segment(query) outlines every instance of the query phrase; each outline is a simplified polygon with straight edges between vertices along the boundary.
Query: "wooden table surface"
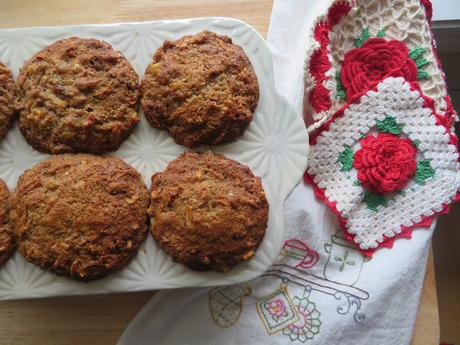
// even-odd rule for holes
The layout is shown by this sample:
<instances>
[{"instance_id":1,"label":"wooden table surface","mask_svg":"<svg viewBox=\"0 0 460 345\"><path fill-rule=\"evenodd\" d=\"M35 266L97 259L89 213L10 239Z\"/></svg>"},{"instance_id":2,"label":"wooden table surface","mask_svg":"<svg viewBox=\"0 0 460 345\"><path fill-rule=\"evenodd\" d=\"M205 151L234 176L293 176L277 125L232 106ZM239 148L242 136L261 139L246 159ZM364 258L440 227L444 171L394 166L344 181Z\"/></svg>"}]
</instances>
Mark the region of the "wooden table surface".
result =
<instances>
[{"instance_id":1,"label":"wooden table surface","mask_svg":"<svg viewBox=\"0 0 460 345\"><path fill-rule=\"evenodd\" d=\"M66 297L47 299L0 302L0 345L73 345L77 344L94 345L114 345L128 323L153 294L153 292L77 297ZM107 0L80 0L76 1L64 0L0 0L0 26L4 28L14 27L121 22L211 16L227 16L241 19L252 25L262 34L266 36L272 5L272 0ZM439 328L435 281L432 258L430 258L412 345L433 345L439 343Z\"/></svg>"}]
</instances>

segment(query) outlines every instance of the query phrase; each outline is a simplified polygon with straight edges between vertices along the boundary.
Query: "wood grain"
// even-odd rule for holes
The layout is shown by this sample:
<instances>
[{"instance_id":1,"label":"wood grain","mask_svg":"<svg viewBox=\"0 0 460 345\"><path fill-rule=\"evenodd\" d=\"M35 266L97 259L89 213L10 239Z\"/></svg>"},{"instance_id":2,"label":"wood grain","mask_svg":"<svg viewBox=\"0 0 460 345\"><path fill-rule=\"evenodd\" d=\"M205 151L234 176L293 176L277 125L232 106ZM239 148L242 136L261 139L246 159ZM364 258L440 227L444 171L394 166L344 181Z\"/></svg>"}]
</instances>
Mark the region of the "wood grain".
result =
<instances>
[{"instance_id":1,"label":"wood grain","mask_svg":"<svg viewBox=\"0 0 460 345\"><path fill-rule=\"evenodd\" d=\"M430 255L428 261L420 303L413 336L412 343L411 345L435 345L439 344L440 334L437 294L435 274L432 249L430 249Z\"/></svg>"},{"instance_id":2,"label":"wood grain","mask_svg":"<svg viewBox=\"0 0 460 345\"><path fill-rule=\"evenodd\" d=\"M436 270L441 328L441 337L444 342L451 344L460 344L460 294L459 290L460 284L460 253L459 249L460 243L460 233L459 229L460 219L460 203L456 203L452 208L449 215L445 216L440 219L437 231L434 236L433 243L433 249L436 260ZM460 99L456 101L460 103Z\"/></svg>"},{"instance_id":3,"label":"wood grain","mask_svg":"<svg viewBox=\"0 0 460 345\"><path fill-rule=\"evenodd\" d=\"M62 297L56 298L0 302L0 344L5 345L111 345L116 343L123 330L147 301L153 296L154 292L143 292L139 293L132 293L92 296Z\"/></svg>"},{"instance_id":4,"label":"wood grain","mask_svg":"<svg viewBox=\"0 0 460 345\"><path fill-rule=\"evenodd\" d=\"M0 0L0 27L13 27L36 26L105 23L132 21L140 21L160 19L170 19L215 16L227 16L240 19L249 23L265 36L272 7L272 0L221 0L217 1L207 0L104 0L95 1L91 0L67 1L61 0L42 0L38 2L34 0L18 0L12 1Z\"/></svg>"},{"instance_id":5,"label":"wood grain","mask_svg":"<svg viewBox=\"0 0 460 345\"><path fill-rule=\"evenodd\" d=\"M77 344L94 345L114 345L128 323L153 294L153 292L96 296L66 297L47 299L0 302L0 345L73 345ZM272 4L272 0L154 0L81 0L77 1L63 0L18 0L12 1L0 0L0 26L6 28L33 26L46 26L92 23L103 23L212 16L227 16L245 20L265 36L267 31ZM432 259L430 260L417 321L416 331L412 345L432 345L437 343L439 338L436 293Z\"/></svg>"}]
</instances>

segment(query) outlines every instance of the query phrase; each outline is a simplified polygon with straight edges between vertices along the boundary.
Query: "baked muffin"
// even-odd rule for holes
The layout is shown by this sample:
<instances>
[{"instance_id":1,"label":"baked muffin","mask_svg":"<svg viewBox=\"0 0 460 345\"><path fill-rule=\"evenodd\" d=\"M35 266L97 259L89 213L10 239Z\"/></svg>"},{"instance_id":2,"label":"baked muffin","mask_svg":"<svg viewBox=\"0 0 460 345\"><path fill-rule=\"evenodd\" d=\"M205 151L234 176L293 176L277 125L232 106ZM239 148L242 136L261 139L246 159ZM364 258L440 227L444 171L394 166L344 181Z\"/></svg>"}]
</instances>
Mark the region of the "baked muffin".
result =
<instances>
[{"instance_id":1,"label":"baked muffin","mask_svg":"<svg viewBox=\"0 0 460 345\"><path fill-rule=\"evenodd\" d=\"M15 113L13 103L13 95L14 83L12 75L10 71L0 62L0 141L3 140L10 127L11 124L14 118Z\"/></svg>"},{"instance_id":2,"label":"baked muffin","mask_svg":"<svg viewBox=\"0 0 460 345\"><path fill-rule=\"evenodd\" d=\"M10 210L11 202L10 194L4 182L0 179L0 266L4 264L8 259L10 257L16 246L15 244L13 231L11 227L10 220Z\"/></svg>"},{"instance_id":3,"label":"baked muffin","mask_svg":"<svg viewBox=\"0 0 460 345\"><path fill-rule=\"evenodd\" d=\"M140 118L137 112L138 100L138 76L123 54L114 50L108 43L94 39L72 38L59 40L36 54L22 66L16 85L16 99L15 106L19 113L19 127L27 141L37 150L48 153L81 152L100 153L117 149L130 134Z\"/></svg>"},{"instance_id":4,"label":"baked muffin","mask_svg":"<svg viewBox=\"0 0 460 345\"><path fill-rule=\"evenodd\" d=\"M174 260L192 269L201 271L210 270L226 272L239 263L252 257L263 239L267 225L269 206L260 179L254 176L249 168L223 156L211 152L203 153L187 152L171 162L163 172L152 175L151 202L148 212L151 220L150 230L158 245Z\"/></svg>"},{"instance_id":5,"label":"baked muffin","mask_svg":"<svg viewBox=\"0 0 460 345\"><path fill-rule=\"evenodd\" d=\"M156 128L167 130L177 143L193 148L202 145L213 145L232 141L243 134L251 121L258 101L259 93L257 78L250 62L241 47L233 44L231 38L206 31L193 36L187 36L175 41L166 41L156 52L151 63L147 68L141 84L142 99L141 104L144 114L151 125Z\"/></svg>"},{"instance_id":6,"label":"baked muffin","mask_svg":"<svg viewBox=\"0 0 460 345\"><path fill-rule=\"evenodd\" d=\"M13 199L12 221L14 225L20 253L29 261L46 270L78 280L85 281L99 279L124 266L133 258L148 232L147 211L149 200L148 191L139 173L120 159L112 157L102 157L85 154L76 155L60 155L41 162L26 172L20 177Z\"/></svg>"}]
</instances>

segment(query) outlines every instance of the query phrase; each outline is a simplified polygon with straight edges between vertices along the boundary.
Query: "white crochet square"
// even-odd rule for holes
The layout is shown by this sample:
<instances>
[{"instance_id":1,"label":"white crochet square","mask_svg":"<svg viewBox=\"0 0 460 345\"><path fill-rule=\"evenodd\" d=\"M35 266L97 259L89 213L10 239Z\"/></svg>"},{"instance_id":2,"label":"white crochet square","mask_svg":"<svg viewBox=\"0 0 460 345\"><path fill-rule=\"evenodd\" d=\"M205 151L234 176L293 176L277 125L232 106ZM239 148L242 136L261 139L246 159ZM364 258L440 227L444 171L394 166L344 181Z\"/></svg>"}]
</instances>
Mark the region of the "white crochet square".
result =
<instances>
[{"instance_id":1,"label":"white crochet square","mask_svg":"<svg viewBox=\"0 0 460 345\"><path fill-rule=\"evenodd\" d=\"M315 184L325 191L325 195L330 202L335 202L337 209L346 220L346 226L349 232L354 235L354 241L364 250L377 248L384 240L384 235L391 238L400 233L402 226L410 227L420 222L423 216L431 216L437 211L441 211L444 204L449 204L460 189L460 175L457 150L455 146L449 143L450 138L444 127L436 124L436 119L432 109L427 106L419 91L411 89L411 85L402 78L394 78L390 77L381 82L375 91L370 91L345 109L343 116L335 118L328 129L319 134L315 145L311 147L307 172L314 177ZM418 150L423 157L430 160L431 167L435 170L435 176L427 180L424 185L419 185L412 179L405 188L403 194L397 194L384 206L378 206L376 211L369 209L363 201L364 189L354 183L357 179L356 169L349 171L341 171L341 165L337 160L345 145L355 147L362 135L371 132L376 124L376 120L383 120L388 115L395 117L397 123L404 125L403 135L418 143Z\"/></svg>"}]
</instances>

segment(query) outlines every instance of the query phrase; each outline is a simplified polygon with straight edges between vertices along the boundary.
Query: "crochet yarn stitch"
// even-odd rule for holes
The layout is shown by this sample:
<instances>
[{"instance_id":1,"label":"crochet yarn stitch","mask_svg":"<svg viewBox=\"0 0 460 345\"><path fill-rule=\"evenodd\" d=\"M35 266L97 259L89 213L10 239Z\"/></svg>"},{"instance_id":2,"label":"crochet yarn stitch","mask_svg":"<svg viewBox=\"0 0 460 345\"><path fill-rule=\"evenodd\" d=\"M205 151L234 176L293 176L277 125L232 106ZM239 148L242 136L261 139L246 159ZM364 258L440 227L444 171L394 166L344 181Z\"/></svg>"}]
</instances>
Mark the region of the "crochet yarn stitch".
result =
<instances>
[{"instance_id":1,"label":"crochet yarn stitch","mask_svg":"<svg viewBox=\"0 0 460 345\"><path fill-rule=\"evenodd\" d=\"M353 167L358 171L357 176L362 186L372 192L382 194L386 194L401 190L415 174L417 166L416 157L416 149L410 139L402 139L393 134L385 133L380 133L376 136L370 135L360 140L361 147L355 154Z\"/></svg>"},{"instance_id":2,"label":"crochet yarn stitch","mask_svg":"<svg viewBox=\"0 0 460 345\"><path fill-rule=\"evenodd\" d=\"M394 40L388 41L382 38L370 38L364 42L360 48L353 49L346 53L341 71L341 82L347 94L347 98L351 100L356 96L370 89L387 77L392 76L396 77L401 76L410 81L417 80L418 73L416 64L409 56L409 52L404 43Z\"/></svg>"},{"instance_id":3,"label":"crochet yarn stitch","mask_svg":"<svg viewBox=\"0 0 460 345\"><path fill-rule=\"evenodd\" d=\"M391 246L396 237L409 237L413 228L420 226L429 226L436 215L446 212L450 203L460 198L460 176L456 138L438 119L439 115L435 113L432 100L422 94L417 82L408 82L403 78L388 77L352 103L343 107L328 121L310 136L311 147L305 181L314 185L316 196L326 202L338 217L341 225L349 239L353 241L364 254L371 255L378 247ZM348 163L353 155L353 168L344 170L344 162ZM391 130L399 134L386 133ZM348 160L340 159L347 156Z\"/></svg>"},{"instance_id":4,"label":"crochet yarn stitch","mask_svg":"<svg viewBox=\"0 0 460 345\"><path fill-rule=\"evenodd\" d=\"M304 113L309 132L312 132L333 116L334 113L351 100L345 99L342 82L340 76L346 53L354 49L365 46L368 40L373 44L374 40L382 38L389 42L394 41L404 43L399 45L401 51L395 55L392 48L393 55L387 63L396 60L405 61L403 72L406 75L396 74L391 76L406 76L410 73L412 80L416 72L422 92L434 101L436 113L440 115L448 126L452 126L455 115L450 98L447 93L444 76L434 45L434 41L431 29L432 8L429 0L339 0L332 3L327 14L319 18L313 32L318 32L321 28L321 40L317 40L316 34L312 34L311 44L308 50L305 70ZM414 61L417 71L413 67L413 63L400 53L408 51L409 58ZM317 99L310 93L321 93L321 98ZM312 57L322 55L321 62ZM332 22L330 18L337 19ZM351 88L350 93L355 94Z\"/></svg>"},{"instance_id":5,"label":"crochet yarn stitch","mask_svg":"<svg viewBox=\"0 0 460 345\"><path fill-rule=\"evenodd\" d=\"M309 166L305 174L305 181L313 185L316 196L325 202L337 216L346 237L368 256L381 247L391 247L396 238L410 237L413 228L429 226L437 215L447 212L451 203L460 199L460 179L458 141L452 130L455 113L447 92L443 74L434 46L431 30L431 3L427 0L341 0L333 2L327 14L318 20L314 33L321 32L321 37L313 34L312 53L307 58L305 78L305 93L304 106L307 123L313 121L309 128L310 140ZM316 98L318 92L322 97Z\"/></svg>"}]
</instances>

